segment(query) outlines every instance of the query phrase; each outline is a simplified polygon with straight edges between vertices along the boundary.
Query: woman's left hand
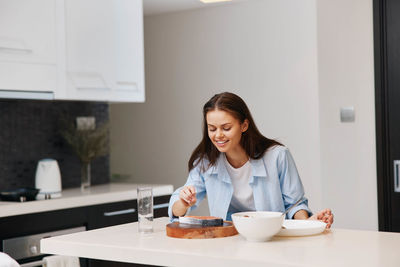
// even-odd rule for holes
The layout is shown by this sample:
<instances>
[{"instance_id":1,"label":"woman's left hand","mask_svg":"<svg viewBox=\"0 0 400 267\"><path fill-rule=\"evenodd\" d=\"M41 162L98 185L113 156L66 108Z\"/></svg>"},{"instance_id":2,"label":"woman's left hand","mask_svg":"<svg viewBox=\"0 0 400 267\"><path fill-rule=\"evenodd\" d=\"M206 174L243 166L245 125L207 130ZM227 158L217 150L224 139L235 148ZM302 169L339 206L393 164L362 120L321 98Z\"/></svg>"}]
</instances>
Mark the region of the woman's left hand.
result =
<instances>
[{"instance_id":1,"label":"woman's left hand","mask_svg":"<svg viewBox=\"0 0 400 267\"><path fill-rule=\"evenodd\" d=\"M333 215L331 209L327 209L329 208L325 209L324 209L318 212L309 218L309 219L314 220L319 220L326 223L327 224L326 228L329 229L331 226L333 222Z\"/></svg>"}]
</instances>

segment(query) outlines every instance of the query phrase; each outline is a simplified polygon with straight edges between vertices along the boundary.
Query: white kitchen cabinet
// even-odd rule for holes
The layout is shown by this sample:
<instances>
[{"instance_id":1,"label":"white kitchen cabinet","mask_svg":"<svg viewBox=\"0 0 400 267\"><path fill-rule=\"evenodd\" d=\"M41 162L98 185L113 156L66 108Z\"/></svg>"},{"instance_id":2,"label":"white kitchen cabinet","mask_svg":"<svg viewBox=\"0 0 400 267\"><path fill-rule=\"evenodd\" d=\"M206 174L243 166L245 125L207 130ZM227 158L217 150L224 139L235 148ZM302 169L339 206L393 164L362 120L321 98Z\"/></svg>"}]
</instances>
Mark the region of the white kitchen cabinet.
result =
<instances>
[{"instance_id":1,"label":"white kitchen cabinet","mask_svg":"<svg viewBox=\"0 0 400 267\"><path fill-rule=\"evenodd\" d=\"M0 0L0 98L19 98L42 99L97 101L118 102L144 102L145 95L144 86L143 13L142 0Z\"/></svg>"},{"instance_id":2,"label":"white kitchen cabinet","mask_svg":"<svg viewBox=\"0 0 400 267\"><path fill-rule=\"evenodd\" d=\"M54 92L57 87L57 52L58 46L56 16L57 11L56 4L56 0L0 0L0 89L14 91L26 91L33 92L37 91L46 92Z\"/></svg>"},{"instance_id":3,"label":"white kitchen cabinet","mask_svg":"<svg viewBox=\"0 0 400 267\"><path fill-rule=\"evenodd\" d=\"M143 23L142 0L65 0L65 48L66 52L65 65L65 92L59 94L59 99L66 99L121 102L144 102L144 76Z\"/></svg>"}]
</instances>

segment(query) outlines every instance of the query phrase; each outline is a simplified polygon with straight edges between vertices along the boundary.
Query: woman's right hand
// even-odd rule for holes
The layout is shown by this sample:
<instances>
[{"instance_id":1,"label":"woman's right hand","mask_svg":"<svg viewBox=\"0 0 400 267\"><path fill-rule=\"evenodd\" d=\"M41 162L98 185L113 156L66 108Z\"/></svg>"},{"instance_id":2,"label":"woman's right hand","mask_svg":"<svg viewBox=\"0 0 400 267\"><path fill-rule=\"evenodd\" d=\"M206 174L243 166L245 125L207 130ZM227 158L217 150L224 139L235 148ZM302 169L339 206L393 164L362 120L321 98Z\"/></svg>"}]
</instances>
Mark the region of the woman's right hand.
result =
<instances>
[{"instance_id":1,"label":"woman's right hand","mask_svg":"<svg viewBox=\"0 0 400 267\"><path fill-rule=\"evenodd\" d=\"M196 202L197 201L196 196L196 191L194 186L189 185L182 188L179 194L179 196L182 202L185 206L189 207L193 206Z\"/></svg>"}]
</instances>

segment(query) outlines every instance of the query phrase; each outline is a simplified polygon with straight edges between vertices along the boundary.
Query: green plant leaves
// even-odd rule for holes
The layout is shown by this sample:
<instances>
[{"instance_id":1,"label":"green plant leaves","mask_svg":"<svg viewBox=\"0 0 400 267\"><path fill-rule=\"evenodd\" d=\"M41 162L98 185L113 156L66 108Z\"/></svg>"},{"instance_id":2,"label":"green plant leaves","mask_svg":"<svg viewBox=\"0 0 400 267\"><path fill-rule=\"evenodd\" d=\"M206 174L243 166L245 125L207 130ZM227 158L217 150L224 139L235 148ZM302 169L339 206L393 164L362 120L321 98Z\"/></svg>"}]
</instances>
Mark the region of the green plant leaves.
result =
<instances>
[{"instance_id":1,"label":"green plant leaves","mask_svg":"<svg viewBox=\"0 0 400 267\"><path fill-rule=\"evenodd\" d=\"M62 136L71 147L77 155L81 162L87 163L91 162L95 158L102 156L107 155L109 151L109 123L107 122L100 125L96 128L92 130L78 130L73 122L64 119L62 129L60 133Z\"/></svg>"}]
</instances>

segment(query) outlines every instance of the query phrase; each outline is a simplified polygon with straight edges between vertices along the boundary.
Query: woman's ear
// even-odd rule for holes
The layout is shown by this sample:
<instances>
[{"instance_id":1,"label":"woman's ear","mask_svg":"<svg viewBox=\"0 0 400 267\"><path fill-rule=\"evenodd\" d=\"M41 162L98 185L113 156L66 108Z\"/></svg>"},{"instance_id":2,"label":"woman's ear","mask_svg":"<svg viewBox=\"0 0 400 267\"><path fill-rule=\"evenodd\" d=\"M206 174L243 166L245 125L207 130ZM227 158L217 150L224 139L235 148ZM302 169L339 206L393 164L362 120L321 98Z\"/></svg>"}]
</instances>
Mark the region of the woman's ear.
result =
<instances>
[{"instance_id":1,"label":"woman's ear","mask_svg":"<svg viewBox=\"0 0 400 267\"><path fill-rule=\"evenodd\" d=\"M246 118L242 124L241 123L242 133L246 131L247 131L249 124L248 118L247 120Z\"/></svg>"}]
</instances>

